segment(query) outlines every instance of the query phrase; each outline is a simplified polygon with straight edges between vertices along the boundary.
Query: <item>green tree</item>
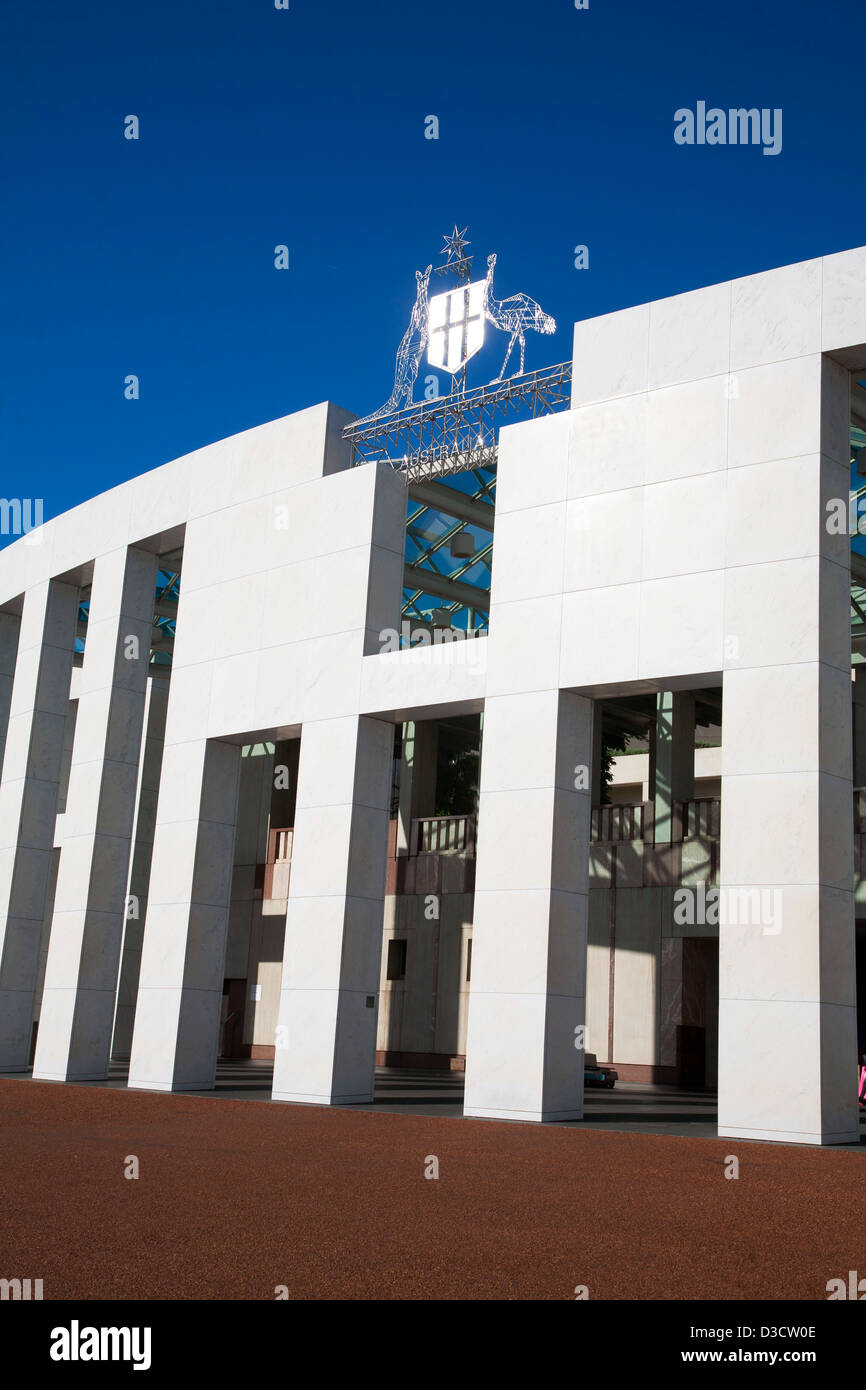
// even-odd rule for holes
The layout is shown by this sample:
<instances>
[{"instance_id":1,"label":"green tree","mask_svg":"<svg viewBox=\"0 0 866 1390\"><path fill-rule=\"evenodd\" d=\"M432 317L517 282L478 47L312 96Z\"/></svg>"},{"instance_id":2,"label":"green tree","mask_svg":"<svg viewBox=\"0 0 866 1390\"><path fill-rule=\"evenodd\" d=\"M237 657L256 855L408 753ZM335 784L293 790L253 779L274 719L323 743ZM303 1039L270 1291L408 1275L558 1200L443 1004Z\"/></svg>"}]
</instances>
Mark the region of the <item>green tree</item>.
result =
<instances>
[{"instance_id":1,"label":"green tree","mask_svg":"<svg viewBox=\"0 0 866 1390\"><path fill-rule=\"evenodd\" d=\"M601 748L601 805L611 804L607 789L612 785L613 775L612 765L616 756L625 752L633 736L621 729L614 730L603 730Z\"/></svg>"}]
</instances>

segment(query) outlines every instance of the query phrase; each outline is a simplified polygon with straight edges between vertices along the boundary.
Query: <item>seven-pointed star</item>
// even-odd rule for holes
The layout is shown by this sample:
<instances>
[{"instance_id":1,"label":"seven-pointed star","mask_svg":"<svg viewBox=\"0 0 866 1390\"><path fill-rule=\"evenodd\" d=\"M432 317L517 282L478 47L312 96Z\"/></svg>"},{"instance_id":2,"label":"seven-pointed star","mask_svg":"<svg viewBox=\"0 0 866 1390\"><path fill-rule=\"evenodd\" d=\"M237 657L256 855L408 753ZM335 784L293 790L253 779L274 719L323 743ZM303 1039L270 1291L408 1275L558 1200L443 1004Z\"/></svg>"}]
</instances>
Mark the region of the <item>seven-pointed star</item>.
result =
<instances>
[{"instance_id":1,"label":"seven-pointed star","mask_svg":"<svg viewBox=\"0 0 866 1390\"><path fill-rule=\"evenodd\" d=\"M465 247L472 244L464 239L467 226L459 232L455 223L452 236L444 235L445 247L439 254L447 256L448 261L463 259Z\"/></svg>"}]
</instances>

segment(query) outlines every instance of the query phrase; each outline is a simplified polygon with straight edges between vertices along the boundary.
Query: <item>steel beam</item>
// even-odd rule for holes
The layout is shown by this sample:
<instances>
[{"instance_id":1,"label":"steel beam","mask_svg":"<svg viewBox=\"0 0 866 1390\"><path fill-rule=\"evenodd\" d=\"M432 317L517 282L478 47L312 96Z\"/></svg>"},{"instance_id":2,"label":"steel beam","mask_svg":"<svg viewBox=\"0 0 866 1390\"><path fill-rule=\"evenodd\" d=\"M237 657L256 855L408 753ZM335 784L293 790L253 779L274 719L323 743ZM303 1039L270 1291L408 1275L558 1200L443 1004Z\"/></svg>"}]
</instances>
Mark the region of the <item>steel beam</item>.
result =
<instances>
[{"instance_id":1,"label":"steel beam","mask_svg":"<svg viewBox=\"0 0 866 1390\"><path fill-rule=\"evenodd\" d=\"M456 603L478 608L489 613L490 593L476 586L406 564L404 568L404 587L413 592L423 592Z\"/></svg>"},{"instance_id":2,"label":"steel beam","mask_svg":"<svg viewBox=\"0 0 866 1390\"><path fill-rule=\"evenodd\" d=\"M410 484L408 494L410 500L482 528L491 533L494 527L494 507L489 503L475 500L470 496L455 489L434 481L421 481Z\"/></svg>"}]
</instances>

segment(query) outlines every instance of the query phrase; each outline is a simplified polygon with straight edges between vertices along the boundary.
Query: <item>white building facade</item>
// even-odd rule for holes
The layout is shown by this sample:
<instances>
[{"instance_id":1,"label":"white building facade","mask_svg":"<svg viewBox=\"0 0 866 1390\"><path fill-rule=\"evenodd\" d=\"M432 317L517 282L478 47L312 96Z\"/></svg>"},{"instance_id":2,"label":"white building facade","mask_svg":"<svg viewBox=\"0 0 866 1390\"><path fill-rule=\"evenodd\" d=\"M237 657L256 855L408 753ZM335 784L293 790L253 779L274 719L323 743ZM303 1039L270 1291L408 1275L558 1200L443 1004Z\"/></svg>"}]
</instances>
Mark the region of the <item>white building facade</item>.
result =
<instances>
[{"instance_id":1,"label":"white building facade","mask_svg":"<svg viewBox=\"0 0 866 1390\"><path fill-rule=\"evenodd\" d=\"M56 1081L105 1078L111 1055L128 1056L130 1087L182 1091L212 1087L225 1026L237 1012L247 1048L274 1048L274 1100L323 1105L370 1101L385 1012L396 1010L401 905L387 866L411 855L410 744L433 722L483 717L474 876L458 853L433 883L415 865L413 934L424 935L433 977L448 960L454 996L421 1003L426 1042L392 1051L466 1054L466 1115L533 1122L582 1117L583 1046L615 1062L613 943L593 928L593 903L612 886L655 891L639 873L650 852L629 840L611 870L595 824L601 703L652 697L674 733L655 747L655 857L665 863L661 786L684 804L694 799L694 768L677 771L679 720L694 751L694 692L723 692L717 883L723 901L756 905L696 929L717 940L719 1134L817 1145L858 1141L852 703L850 535L828 525L828 504L850 496L852 382L866 369L866 247L727 283L575 325L572 409L500 432L489 631L473 640L390 651L385 635L401 627L407 485L384 463L352 468L341 432L352 416L321 405L206 447L95 498L0 552L0 1071ZM644 975L668 971L649 986L650 1031L664 1034L659 999L670 986L675 934L641 946L643 898L634 902L633 992L618 1011L640 1015ZM153 663L155 591L166 567L182 572L170 669ZM652 912L668 915L676 885L689 882L685 847L674 878L659 882ZM267 853L267 889L257 883L262 843L285 825L291 851ZM393 815L395 728L402 731L401 808ZM632 1018L623 1036L640 1052L643 1023ZM291 816L274 811L274 787L291 795ZM225 995L226 979L244 980L242 998Z\"/></svg>"}]
</instances>

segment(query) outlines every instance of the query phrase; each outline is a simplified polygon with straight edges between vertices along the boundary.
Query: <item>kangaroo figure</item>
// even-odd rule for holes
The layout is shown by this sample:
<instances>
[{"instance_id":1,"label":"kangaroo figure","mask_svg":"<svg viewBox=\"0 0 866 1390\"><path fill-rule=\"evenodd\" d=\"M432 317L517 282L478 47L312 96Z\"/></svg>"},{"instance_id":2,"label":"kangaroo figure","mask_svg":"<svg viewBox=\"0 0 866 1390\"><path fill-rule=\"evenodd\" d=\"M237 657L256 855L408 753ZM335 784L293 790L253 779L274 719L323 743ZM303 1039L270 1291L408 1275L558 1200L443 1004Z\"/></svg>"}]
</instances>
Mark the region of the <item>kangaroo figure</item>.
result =
<instances>
[{"instance_id":1,"label":"kangaroo figure","mask_svg":"<svg viewBox=\"0 0 866 1390\"><path fill-rule=\"evenodd\" d=\"M526 331L533 330L548 335L556 331L556 321L543 311L536 301L524 294L517 294L502 300L494 299L492 292L493 274L497 258L493 253L488 258L488 273L486 279L484 305L485 317L498 328L511 334L500 375L493 381L501 381L516 341L520 344L520 368L513 376L522 374L524 370Z\"/></svg>"},{"instance_id":2,"label":"kangaroo figure","mask_svg":"<svg viewBox=\"0 0 866 1390\"><path fill-rule=\"evenodd\" d=\"M416 271L416 300L412 310L409 324L397 352L394 387L390 396L383 406L357 423L364 423L412 404L414 386L420 363L428 341L429 308L428 303L428 282L433 267L429 265L424 272Z\"/></svg>"}]
</instances>

